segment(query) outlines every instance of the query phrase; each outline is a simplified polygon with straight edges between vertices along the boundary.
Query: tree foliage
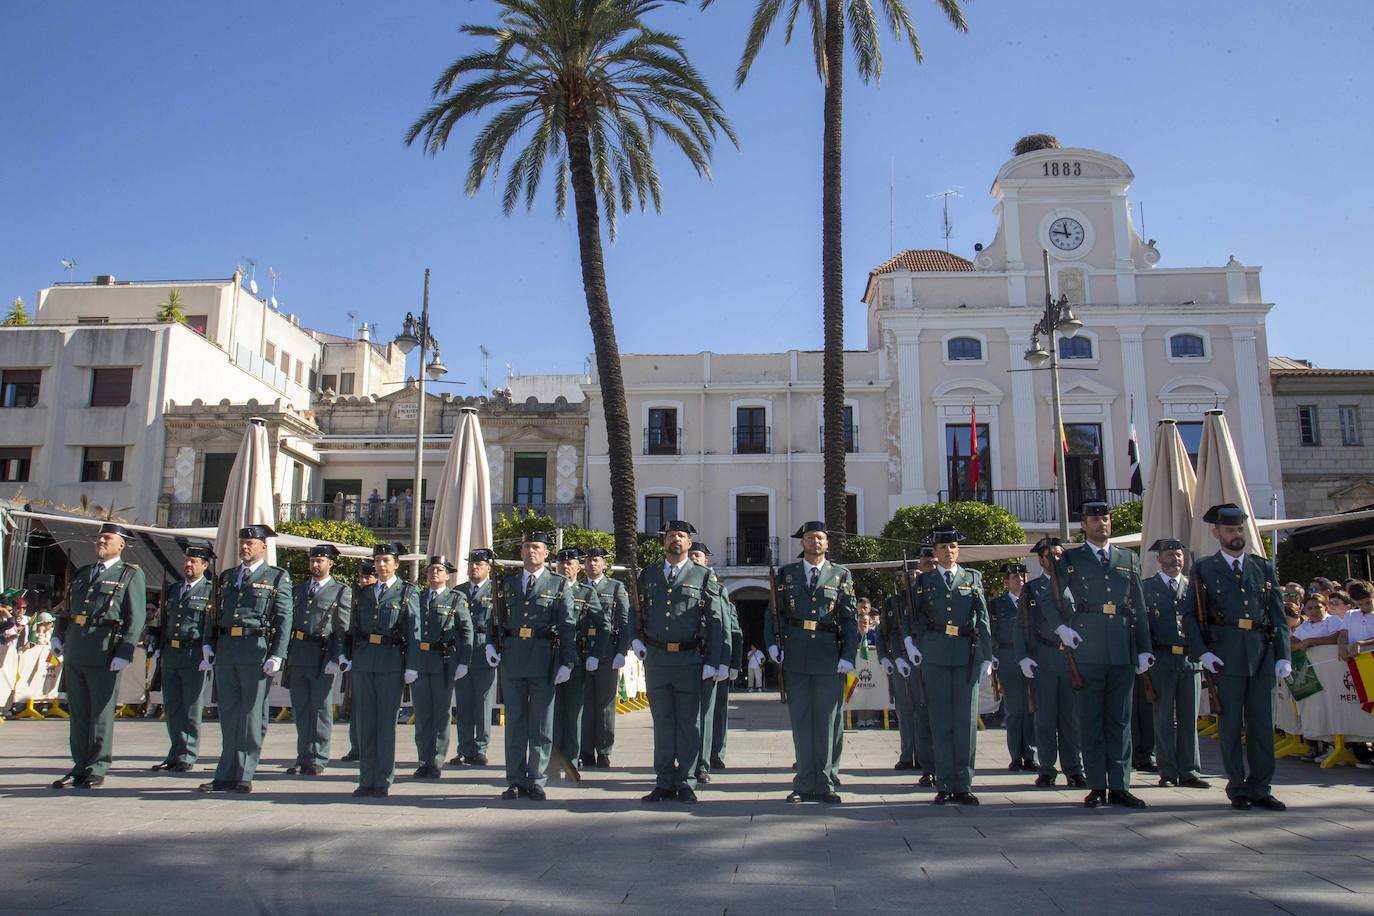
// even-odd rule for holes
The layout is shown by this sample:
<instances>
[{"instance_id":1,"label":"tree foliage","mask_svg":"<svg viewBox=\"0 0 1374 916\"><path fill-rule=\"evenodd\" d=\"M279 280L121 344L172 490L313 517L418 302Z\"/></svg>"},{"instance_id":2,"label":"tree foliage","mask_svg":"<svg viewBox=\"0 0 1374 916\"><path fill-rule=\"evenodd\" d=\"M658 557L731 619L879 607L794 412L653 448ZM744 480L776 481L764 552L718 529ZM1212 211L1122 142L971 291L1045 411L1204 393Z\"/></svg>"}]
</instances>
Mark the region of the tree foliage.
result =
<instances>
[{"instance_id":1,"label":"tree foliage","mask_svg":"<svg viewBox=\"0 0 1374 916\"><path fill-rule=\"evenodd\" d=\"M156 319L161 322L169 322L183 324L187 321L179 289L173 289L169 292L167 301L159 306Z\"/></svg>"},{"instance_id":2,"label":"tree foliage","mask_svg":"<svg viewBox=\"0 0 1374 916\"><path fill-rule=\"evenodd\" d=\"M499 515L493 528L494 549L501 559L520 559L520 544L528 533L540 531L545 532L554 542L558 527L552 517L527 508L523 509L517 507L506 513ZM585 550L594 547L599 547L614 552L614 537L605 532L576 526L562 526L562 546L576 546Z\"/></svg>"},{"instance_id":3,"label":"tree foliage","mask_svg":"<svg viewBox=\"0 0 1374 916\"><path fill-rule=\"evenodd\" d=\"M907 506L899 509L883 530L883 550L889 559L900 559L904 552L913 558L930 528L952 524L965 537L965 544L1020 544L1026 542L1026 535L1014 515L1002 507L975 501L961 501L918 506ZM962 564L981 571L990 598L1004 590L999 561Z\"/></svg>"},{"instance_id":4,"label":"tree foliage","mask_svg":"<svg viewBox=\"0 0 1374 916\"><path fill-rule=\"evenodd\" d=\"M371 529L356 522L326 519L282 521L274 526L279 533L297 536L321 542L362 546L371 546L377 542L377 537ZM278 552L278 564L289 571L293 581L302 581L309 576L308 557L306 551L281 547ZM332 573L333 578L350 584L356 581L361 559L341 556L335 562Z\"/></svg>"},{"instance_id":5,"label":"tree foliage","mask_svg":"<svg viewBox=\"0 0 1374 916\"><path fill-rule=\"evenodd\" d=\"M11 306L10 310L4 320L0 322L3 326L18 326L27 325L31 323L24 303L22 297L16 297Z\"/></svg>"}]
</instances>

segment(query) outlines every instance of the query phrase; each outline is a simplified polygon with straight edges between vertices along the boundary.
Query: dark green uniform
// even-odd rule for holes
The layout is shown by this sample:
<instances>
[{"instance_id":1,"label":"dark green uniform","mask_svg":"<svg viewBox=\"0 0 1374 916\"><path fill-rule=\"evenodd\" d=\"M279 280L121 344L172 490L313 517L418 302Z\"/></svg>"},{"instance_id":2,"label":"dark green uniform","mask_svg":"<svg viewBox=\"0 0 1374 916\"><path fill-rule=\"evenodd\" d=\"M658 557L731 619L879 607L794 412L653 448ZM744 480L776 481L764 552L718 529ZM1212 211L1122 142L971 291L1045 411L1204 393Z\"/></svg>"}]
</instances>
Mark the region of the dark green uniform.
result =
<instances>
[{"instance_id":1,"label":"dark green uniform","mask_svg":"<svg viewBox=\"0 0 1374 916\"><path fill-rule=\"evenodd\" d=\"M587 675L584 695L586 707L584 713L581 748L583 762L593 762L596 755L609 757L613 749L615 737L616 703L621 672L611 664L615 656L625 656L629 651L631 635L628 591L622 582L605 575L591 583L597 591L609 617L611 630L608 655L602 658L597 671Z\"/></svg>"},{"instance_id":2,"label":"dark green uniform","mask_svg":"<svg viewBox=\"0 0 1374 916\"><path fill-rule=\"evenodd\" d=\"M426 588L420 595L420 624L418 637L417 680L410 686L416 721L414 738L420 767L438 771L445 762L449 745L449 713L455 673L459 665L469 668L463 679L471 675L473 638L466 591L446 587L441 593ZM483 658L481 666L490 669Z\"/></svg>"},{"instance_id":3,"label":"dark green uniform","mask_svg":"<svg viewBox=\"0 0 1374 916\"><path fill-rule=\"evenodd\" d=\"M496 670L487 663L485 653L490 636L492 605L492 583L490 577L479 586L469 582L459 587L466 595L472 630L472 658L467 676L453 683L457 727L455 746L458 757L465 759L480 755L485 756L489 745L491 723L495 694Z\"/></svg>"},{"instance_id":4,"label":"dark green uniform","mask_svg":"<svg viewBox=\"0 0 1374 916\"><path fill-rule=\"evenodd\" d=\"M877 650L880 661L885 660L894 666L889 679L899 734L899 765L904 769L920 768L933 775L933 754L930 744L930 731L928 710L923 701L918 703L918 686L916 680L921 672L908 668L908 676L902 675L896 665L897 660L907 661L903 643L904 628L902 622L904 600L901 595L893 595L884 602L877 634Z\"/></svg>"},{"instance_id":5,"label":"dark green uniform","mask_svg":"<svg viewBox=\"0 0 1374 916\"><path fill-rule=\"evenodd\" d=\"M420 588L394 577L390 582L359 589L350 627L352 654L353 715L358 720L359 789L387 790L394 780L396 726L404 684L404 670L418 671L420 650Z\"/></svg>"},{"instance_id":6,"label":"dark green uniform","mask_svg":"<svg viewBox=\"0 0 1374 916\"><path fill-rule=\"evenodd\" d=\"M97 563L78 570L71 581L68 600L57 621L53 635L62 643L63 677L69 712L69 743L73 766L68 775L78 779L86 776L103 777L108 771L112 757L114 712L117 704L119 673L109 670L113 659L131 660L146 621L146 578L140 567L117 559L109 568Z\"/></svg>"},{"instance_id":7,"label":"dark green uniform","mask_svg":"<svg viewBox=\"0 0 1374 916\"><path fill-rule=\"evenodd\" d=\"M1056 763L1070 779L1080 779L1084 773L1078 722L1074 706L1074 695L1066 657L1056 628L1064 622L1055 601L1050 576L1043 575L1027 582L1021 593L1033 625L1033 642L1027 645L1025 626L1014 629L1014 654L1017 661L1029 658L1035 662L1034 679L1025 686L1036 694L1037 711L1034 718L1038 773L1042 778L1054 779L1057 774ZM1064 591L1060 597L1066 616L1072 604L1071 597Z\"/></svg>"},{"instance_id":8,"label":"dark green uniform","mask_svg":"<svg viewBox=\"0 0 1374 916\"><path fill-rule=\"evenodd\" d=\"M1135 671L1139 654L1151 652L1149 627L1141 584L1139 558L1133 551L1109 545L1105 564L1093 546L1086 543L1067 549L1058 562L1058 579L1072 597L1072 615L1066 624L1080 635L1083 641L1074 654L1085 684L1082 690L1074 692L1085 773L1091 791L1129 791L1131 762L1131 722Z\"/></svg>"},{"instance_id":9,"label":"dark green uniform","mask_svg":"<svg viewBox=\"0 0 1374 916\"><path fill-rule=\"evenodd\" d=\"M569 679L556 687L553 733L554 744L570 764L578 761L583 757L582 742L587 684L596 672L586 672L586 663L589 658L596 658L598 672L602 665L609 667L610 659L608 654L611 642L610 616L602 603L599 592L588 583L579 581L570 585L573 593L576 628L577 662L572 666Z\"/></svg>"},{"instance_id":10,"label":"dark green uniform","mask_svg":"<svg viewBox=\"0 0 1374 916\"><path fill-rule=\"evenodd\" d=\"M1185 613L1183 619L1190 655L1195 659L1210 651L1221 659L1224 666L1215 677L1221 708L1218 717L1220 745L1229 799L1245 798L1251 801L1271 797L1271 782L1275 767L1273 739L1273 697L1276 661L1291 660L1290 637L1272 563L1252 554L1244 554L1237 574L1231 558L1218 553L1196 560L1184 604L1195 609L1199 589L1208 627L1201 629L1195 613Z\"/></svg>"},{"instance_id":11,"label":"dark green uniform","mask_svg":"<svg viewBox=\"0 0 1374 916\"><path fill-rule=\"evenodd\" d=\"M765 616L765 642L780 647L797 768L793 781L793 791L807 797L835 793L841 746L835 736L842 723L845 677L836 670L841 659L854 663L858 648L856 605L852 577L848 569L824 559L812 585L804 561L793 562L778 571L778 589L785 603L782 635L777 632L771 615Z\"/></svg>"},{"instance_id":12,"label":"dark green uniform","mask_svg":"<svg viewBox=\"0 0 1374 916\"><path fill-rule=\"evenodd\" d=\"M328 764L333 723L332 697L336 674L324 668L344 653L344 638L350 623L353 593L350 587L329 577L321 586L313 578L294 587L294 609L291 638L286 661L286 671L297 735L295 767L316 766L323 768Z\"/></svg>"},{"instance_id":13,"label":"dark green uniform","mask_svg":"<svg viewBox=\"0 0 1374 916\"><path fill-rule=\"evenodd\" d=\"M558 667L574 668L577 664L576 625L573 588L566 578L546 569L539 571L528 592L523 585L523 570L502 580L509 618L503 624L499 671L505 712L506 773L508 785L518 789L543 788L547 781L547 770L552 744L555 688L553 682Z\"/></svg>"},{"instance_id":14,"label":"dark green uniform","mask_svg":"<svg viewBox=\"0 0 1374 916\"><path fill-rule=\"evenodd\" d=\"M711 725L709 748L704 741L702 760L710 768L723 767L728 734L728 720L729 698L734 681L733 677L723 681L717 681L714 699L713 721ZM726 619L723 629L729 632L729 663L723 661L736 675L742 669L744 648L743 635L738 619L738 614L734 604L723 591Z\"/></svg>"},{"instance_id":15,"label":"dark green uniform","mask_svg":"<svg viewBox=\"0 0 1374 916\"><path fill-rule=\"evenodd\" d=\"M198 669L202 661L202 645L214 588L208 577L203 576L193 585L182 580L165 586L156 631L150 628L150 648L157 651L161 674L162 701L170 744L165 763L193 764L197 762L206 674Z\"/></svg>"},{"instance_id":16,"label":"dark green uniform","mask_svg":"<svg viewBox=\"0 0 1374 916\"><path fill-rule=\"evenodd\" d=\"M724 600L721 588L710 569L686 559L670 578L666 561L641 571L638 587L643 607L631 619L632 637L646 645L645 676L653 726L655 788L664 792L679 792L684 786L694 789L698 759L701 751L700 712L703 664L715 667L722 662Z\"/></svg>"},{"instance_id":17,"label":"dark green uniform","mask_svg":"<svg viewBox=\"0 0 1374 916\"><path fill-rule=\"evenodd\" d=\"M1183 628L1183 618L1193 609L1186 601L1187 577L1180 575L1178 587L1161 575L1155 575L1142 582L1156 663L1149 672L1156 694L1153 712L1154 743L1160 777L1175 780L1200 777L1199 747L1196 723L1198 711L1201 666L1186 655L1187 638Z\"/></svg>"},{"instance_id":18,"label":"dark green uniform","mask_svg":"<svg viewBox=\"0 0 1374 916\"><path fill-rule=\"evenodd\" d=\"M223 748L213 781L222 784L251 783L257 767L268 720L267 704L270 678L263 670L267 657L286 658L293 614L291 582L288 571L262 562L249 574L239 565L220 573L216 627L207 634L207 643L214 648L214 669Z\"/></svg>"},{"instance_id":19,"label":"dark green uniform","mask_svg":"<svg viewBox=\"0 0 1374 916\"><path fill-rule=\"evenodd\" d=\"M976 747L977 696L981 663L992 659L988 613L980 573L957 565L951 572L940 568L922 574L916 585L916 610L907 626L921 651L923 673L931 724L936 789L943 793L969 793L972 785Z\"/></svg>"},{"instance_id":20,"label":"dark green uniform","mask_svg":"<svg viewBox=\"0 0 1374 916\"><path fill-rule=\"evenodd\" d=\"M1028 686L1018 664L1020 657L1016 648L1016 631L1024 628L1024 618L1020 600L1009 593L1005 593L993 599L988 606L994 654L998 661L997 677L1002 687L1002 702L1007 744L1011 764L1019 761L1032 762L1034 758L1035 738L1034 714L1029 709Z\"/></svg>"}]
</instances>

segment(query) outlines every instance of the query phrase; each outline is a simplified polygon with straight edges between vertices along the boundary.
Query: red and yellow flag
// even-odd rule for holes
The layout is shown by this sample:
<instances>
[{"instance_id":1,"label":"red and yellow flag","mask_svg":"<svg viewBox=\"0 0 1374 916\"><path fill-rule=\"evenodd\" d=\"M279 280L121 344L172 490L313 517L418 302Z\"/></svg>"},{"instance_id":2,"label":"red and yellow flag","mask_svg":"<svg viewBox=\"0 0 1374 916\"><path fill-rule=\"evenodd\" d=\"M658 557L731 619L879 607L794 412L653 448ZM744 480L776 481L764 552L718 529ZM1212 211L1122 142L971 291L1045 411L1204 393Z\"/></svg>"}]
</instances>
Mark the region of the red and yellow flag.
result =
<instances>
[{"instance_id":1,"label":"red and yellow flag","mask_svg":"<svg viewBox=\"0 0 1374 916\"><path fill-rule=\"evenodd\" d=\"M1365 652L1348 659L1347 663L1358 698L1364 711L1368 713L1374 713L1374 653Z\"/></svg>"}]
</instances>

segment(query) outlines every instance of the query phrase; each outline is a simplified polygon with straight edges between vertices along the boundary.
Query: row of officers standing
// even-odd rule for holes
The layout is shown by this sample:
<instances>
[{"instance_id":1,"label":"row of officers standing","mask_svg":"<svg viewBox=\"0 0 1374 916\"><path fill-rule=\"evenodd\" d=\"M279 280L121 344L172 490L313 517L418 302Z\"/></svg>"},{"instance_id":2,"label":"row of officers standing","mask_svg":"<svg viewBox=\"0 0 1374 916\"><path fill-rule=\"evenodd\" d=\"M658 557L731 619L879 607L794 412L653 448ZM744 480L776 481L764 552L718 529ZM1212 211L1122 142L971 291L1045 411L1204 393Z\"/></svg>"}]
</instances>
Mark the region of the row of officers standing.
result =
<instances>
[{"instance_id":1,"label":"row of officers standing","mask_svg":"<svg viewBox=\"0 0 1374 916\"><path fill-rule=\"evenodd\" d=\"M450 763L484 764L495 671L505 704L506 789L501 798L543 800L551 755L566 769L610 763L617 673L629 651L643 661L653 724L654 787L643 802L696 802L696 789L724 764L728 686L738 674L744 647L736 613L690 523L676 519L661 532L665 560L623 583L606 575L608 558L600 551L559 553L557 573L547 568L550 538L537 532L524 537L521 571L493 582L491 551L472 552L465 586L448 588L455 567L442 557L430 558L427 590L396 578L400 544L377 545L372 573L356 590L331 579L332 545L311 549L311 580L293 588L285 571L264 563L269 527L251 526L240 531L240 565L222 572L213 591L205 579L209 548L187 549L186 580L168 587L155 628L172 749L160 768L187 771L195 759L204 671L215 670L224 747L214 778L200 790L250 792L266 727L268 683L285 666L299 733L295 773L317 775L328 764L332 678L351 670L353 693L352 735L359 768L358 796L385 797L394 777L396 721L404 685L410 685L416 713L417 778L438 778L447 749L449 703L457 701L459 754ZM1191 577L1182 574L1186 546L1172 539L1154 543L1162 573L1142 583L1138 555L1112 544L1109 507L1092 501L1081 508L1086 542L1069 547L1047 537L1033 547L1044 574L1027 582L1021 564L1007 564L1008 592L988 604L980 572L959 565L960 532L945 526L929 532L927 555L906 568L901 590L884 605L877 652L893 681L902 746L897 769L921 769L937 804L978 805L973 785L978 681L996 672L1005 692L1014 769L1037 768L1037 786L1053 786L1061 767L1070 785L1089 789L1083 804L1146 807L1129 789L1135 690L1151 693L1161 786L1208 787L1199 774L1195 723L1204 672L1217 716L1227 795L1235 808L1284 809L1269 786L1274 772L1272 696L1276 679L1291 675L1288 634L1272 563L1246 550L1245 512L1229 503L1207 511L1219 550L1194 561ZM780 667L793 737L796 768L787 802L839 803L844 687L859 648L851 571L829 561L825 525L810 521L796 532L803 554L777 571L764 633L770 656ZM142 572L118 559L129 533L112 523L97 538L97 563L76 572L53 645L65 655L73 766L53 787L101 785L110 763L116 679L144 625Z\"/></svg>"}]
</instances>

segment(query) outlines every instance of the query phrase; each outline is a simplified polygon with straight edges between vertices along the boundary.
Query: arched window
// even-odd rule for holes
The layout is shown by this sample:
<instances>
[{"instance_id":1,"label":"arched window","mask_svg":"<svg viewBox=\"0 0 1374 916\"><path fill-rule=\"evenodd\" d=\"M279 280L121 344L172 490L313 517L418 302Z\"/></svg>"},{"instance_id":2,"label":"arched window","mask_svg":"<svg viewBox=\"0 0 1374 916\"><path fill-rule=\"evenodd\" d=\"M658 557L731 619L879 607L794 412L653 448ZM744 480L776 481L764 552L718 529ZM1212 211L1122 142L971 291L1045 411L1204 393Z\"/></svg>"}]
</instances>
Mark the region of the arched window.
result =
<instances>
[{"instance_id":1,"label":"arched window","mask_svg":"<svg viewBox=\"0 0 1374 916\"><path fill-rule=\"evenodd\" d=\"M1201 335L1188 333L1174 334L1170 339L1170 356L1175 359L1190 358L1205 358L1205 341Z\"/></svg>"},{"instance_id":2,"label":"arched window","mask_svg":"<svg viewBox=\"0 0 1374 916\"><path fill-rule=\"evenodd\" d=\"M1093 359L1093 345L1091 339L1083 336L1059 337L1059 358L1064 360L1077 359Z\"/></svg>"},{"instance_id":3,"label":"arched window","mask_svg":"<svg viewBox=\"0 0 1374 916\"><path fill-rule=\"evenodd\" d=\"M971 337L956 337L949 340L947 346L947 357L949 361L968 360L982 360L982 345L979 339Z\"/></svg>"}]
</instances>

